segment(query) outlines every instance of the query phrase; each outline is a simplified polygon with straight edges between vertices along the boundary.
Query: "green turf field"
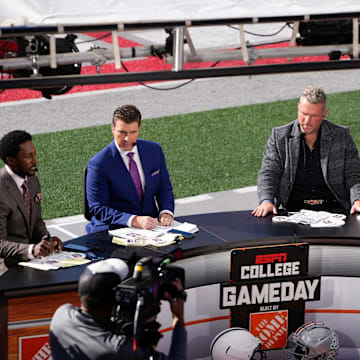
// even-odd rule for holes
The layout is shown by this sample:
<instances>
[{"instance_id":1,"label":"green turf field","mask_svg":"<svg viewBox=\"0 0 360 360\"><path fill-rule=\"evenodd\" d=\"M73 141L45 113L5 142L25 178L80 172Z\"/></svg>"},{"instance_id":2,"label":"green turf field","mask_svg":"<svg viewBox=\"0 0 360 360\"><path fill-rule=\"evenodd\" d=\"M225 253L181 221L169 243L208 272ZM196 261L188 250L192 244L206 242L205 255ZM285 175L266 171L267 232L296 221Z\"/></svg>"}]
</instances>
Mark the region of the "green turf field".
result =
<instances>
[{"instance_id":1,"label":"green turf field","mask_svg":"<svg viewBox=\"0 0 360 360\"><path fill-rule=\"evenodd\" d=\"M142 121L141 138L158 141L164 150L176 198L242 187L256 184L257 174L260 165L265 144L270 134L272 127L288 123L297 117L297 100L278 102L210 111L148 120ZM34 138L39 160L39 178L41 182L43 195L43 214L45 219L72 215L82 213L82 173L88 159L113 140L109 125L76 130L37 135ZM360 91L328 95L328 120L351 127L352 134L356 143L360 147L359 110Z\"/></svg>"}]
</instances>

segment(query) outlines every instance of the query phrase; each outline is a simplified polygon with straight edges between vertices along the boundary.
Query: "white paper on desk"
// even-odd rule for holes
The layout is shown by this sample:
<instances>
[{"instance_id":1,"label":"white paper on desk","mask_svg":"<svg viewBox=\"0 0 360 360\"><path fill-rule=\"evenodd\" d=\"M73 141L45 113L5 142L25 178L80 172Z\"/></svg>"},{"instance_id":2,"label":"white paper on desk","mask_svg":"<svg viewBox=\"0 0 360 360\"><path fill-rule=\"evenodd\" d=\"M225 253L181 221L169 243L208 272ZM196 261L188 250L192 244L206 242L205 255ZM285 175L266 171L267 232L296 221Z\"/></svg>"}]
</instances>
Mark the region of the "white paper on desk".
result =
<instances>
[{"instance_id":1,"label":"white paper on desk","mask_svg":"<svg viewBox=\"0 0 360 360\"><path fill-rule=\"evenodd\" d=\"M118 237L129 239L140 240L146 240L155 239L159 236L167 232L168 231L166 231L162 229L156 229L156 228L151 230L141 229L140 229L132 227L130 228L122 228L114 230L109 230L109 234L113 236Z\"/></svg>"},{"instance_id":2,"label":"white paper on desk","mask_svg":"<svg viewBox=\"0 0 360 360\"><path fill-rule=\"evenodd\" d=\"M181 223L178 225L173 227L173 229L181 231L190 233L194 233L198 231L199 231L199 229L196 224L193 224L186 222L182 223Z\"/></svg>"},{"instance_id":3,"label":"white paper on desk","mask_svg":"<svg viewBox=\"0 0 360 360\"><path fill-rule=\"evenodd\" d=\"M170 226L163 226L159 225L154 228L153 230L158 231L162 233L166 233L170 230L176 227L177 226L181 225L182 223L175 220L174 220L173 224Z\"/></svg>"},{"instance_id":4,"label":"white paper on desk","mask_svg":"<svg viewBox=\"0 0 360 360\"><path fill-rule=\"evenodd\" d=\"M286 222L300 224L309 225L314 228L336 227L343 226L345 223L346 215L327 212L325 211L319 211L307 210L303 209L298 212L292 213L289 217L283 216L280 217L276 215L273 219L274 222Z\"/></svg>"},{"instance_id":5,"label":"white paper on desk","mask_svg":"<svg viewBox=\"0 0 360 360\"><path fill-rule=\"evenodd\" d=\"M49 264L38 262L34 262L30 261L28 262L20 262L19 265L21 265L25 267L28 267L36 269L45 271L52 270L56 270L62 267L60 263L54 264Z\"/></svg>"},{"instance_id":6,"label":"white paper on desk","mask_svg":"<svg viewBox=\"0 0 360 360\"><path fill-rule=\"evenodd\" d=\"M63 251L59 253L54 253L48 256L36 258L26 262L20 262L19 265L45 271L52 270L56 270L60 268L71 266L81 265L90 262L90 260L87 260L85 254L76 252L71 252Z\"/></svg>"},{"instance_id":7,"label":"white paper on desk","mask_svg":"<svg viewBox=\"0 0 360 360\"><path fill-rule=\"evenodd\" d=\"M151 245L154 246L165 246L173 244L178 234L173 234L169 233L169 230L174 229L192 233L198 231L198 229L196 225L188 223L181 223L175 220L173 226L157 226L153 229L149 230L136 228L132 227L121 228L109 231L109 234L115 238L114 244L117 240L116 238L125 240L118 242L119 245L132 246L136 246L137 244L141 244L141 246Z\"/></svg>"},{"instance_id":8,"label":"white paper on desk","mask_svg":"<svg viewBox=\"0 0 360 360\"><path fill-rule=\"evenodd\" d=\"M121 228L109 231L109 234L113 236L118 237L130 239L138 239L149 240L149 239L153 240L166 233L170 230L175 228L187 232L192 232L187 230L183 230L179 228L185 224L188 224L196 227L197 226L192 224L186 223L181 223L175 220L172 226L162 226L158 225L153 229L149 230L136 228L134 227L129 227ZM189 225L184 225L187 226Z\"/></svg>"},{"instance_id":9,"label":"white paper on desk","mask_svg":"<svg viewBox=\"0 0 360 360\"><path fill-rule=\"evenodd\" d=\"M340 227L344 225L345 223L345 221L328 217L330 218L325 219L313 224L310 224L311 227L315 228L334 227Z\"/></svg>"},{"instance_id":10,"label":"white paper on desk","mask_svg":"<svg viewBox=\"0 0 360 360\"><path fill-rule=\"evenodd\" d=\"M147 245L151 245L157 247L161 247L170 245L175 243L175 241L178 236L178 234L166 233L162 235L161 235L158 237L156 239L147 241Z\"/></svg>"}]
</instances>

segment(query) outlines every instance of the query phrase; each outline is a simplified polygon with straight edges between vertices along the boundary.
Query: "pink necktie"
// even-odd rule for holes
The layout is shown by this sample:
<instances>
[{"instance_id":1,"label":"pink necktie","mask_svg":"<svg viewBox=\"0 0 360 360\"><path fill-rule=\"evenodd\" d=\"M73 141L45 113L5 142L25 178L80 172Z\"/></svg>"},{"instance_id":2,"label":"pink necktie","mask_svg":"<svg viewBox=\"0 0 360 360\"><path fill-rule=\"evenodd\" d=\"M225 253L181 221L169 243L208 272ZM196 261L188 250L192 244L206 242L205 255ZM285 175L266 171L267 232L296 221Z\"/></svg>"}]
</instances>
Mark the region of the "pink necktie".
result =
<instances>
[{"instance_id":1,"label":"pink necktie","mask_svg":"<svg viewBox=\"0 0 360 360\"><path fill-rule=\"evenodd\" d=\"M30 193L30 192L28 184L26 180L24 180L24 181L21 187L22 187L23 191L23 196L24 202L27 212L27 213L30 219L31 211Z\"/></svg>"},{"instance_id":2,"label":"pink necktie","mask_svg":"<svg viewBox=\"0 0 360 360\"><path fill-rule=\"evenodd\" d=\"M142 201L143 193L141 181L137 165L133 158L134 154L133 152L130 152L126 155L128 156L130 160L129 165L129 172L132 178L138 194L140 201Z\"/></svg>"}]
</instances>

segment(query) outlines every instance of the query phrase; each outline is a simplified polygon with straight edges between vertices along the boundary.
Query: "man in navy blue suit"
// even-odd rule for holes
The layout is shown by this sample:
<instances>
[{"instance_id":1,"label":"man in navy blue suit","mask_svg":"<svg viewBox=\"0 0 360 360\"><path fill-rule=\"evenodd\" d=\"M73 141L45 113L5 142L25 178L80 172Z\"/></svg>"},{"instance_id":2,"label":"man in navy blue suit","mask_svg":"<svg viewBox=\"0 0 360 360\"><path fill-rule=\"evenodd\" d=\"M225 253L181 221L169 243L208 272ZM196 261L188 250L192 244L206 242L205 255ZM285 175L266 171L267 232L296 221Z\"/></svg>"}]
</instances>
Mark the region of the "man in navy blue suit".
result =
<instances>
[{"instance_id":1,"label":"man in navy blue suit","mask_svg":"<svg viewBox=\"0 0 360 360\"><path fill-rule=\"evenodd\" d=\"M117 108L114 113L111 128L115 140L89 160L88 167L86 192L92 219L86 228L88 233L106 230L113 228L130 226L140 228L151 229L158 225L169 225L173 224L174 202L174 197L163 151L160 145L154 142L138 139L141 125L141 113L134 105L124 105Z\"/></svg>"}]
</instances>

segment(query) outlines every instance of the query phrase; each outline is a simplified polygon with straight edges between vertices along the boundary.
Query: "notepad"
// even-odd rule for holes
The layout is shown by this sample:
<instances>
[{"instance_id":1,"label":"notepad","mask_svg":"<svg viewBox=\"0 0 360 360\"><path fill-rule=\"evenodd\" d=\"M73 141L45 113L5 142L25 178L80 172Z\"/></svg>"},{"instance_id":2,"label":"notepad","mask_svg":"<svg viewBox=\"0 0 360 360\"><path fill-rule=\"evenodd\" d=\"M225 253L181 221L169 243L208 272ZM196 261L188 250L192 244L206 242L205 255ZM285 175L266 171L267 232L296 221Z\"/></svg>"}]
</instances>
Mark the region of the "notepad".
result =
<instances>
[{"instance_id":1,"label":"notepad","mask_svg":"<svg viewBox=\"0 0 360 360\"><path fill-rule=\"evenodd\" d=\"M81 253L63 251L58 253L54 253L48 256L44 257L38 257L34 259L30 260L26 262L19 262L19 265L45 271L52 270L56 270L62 268L64 268L86 264L91 261L85 258L85 254Z\"/></svg>"}]
</instances>

